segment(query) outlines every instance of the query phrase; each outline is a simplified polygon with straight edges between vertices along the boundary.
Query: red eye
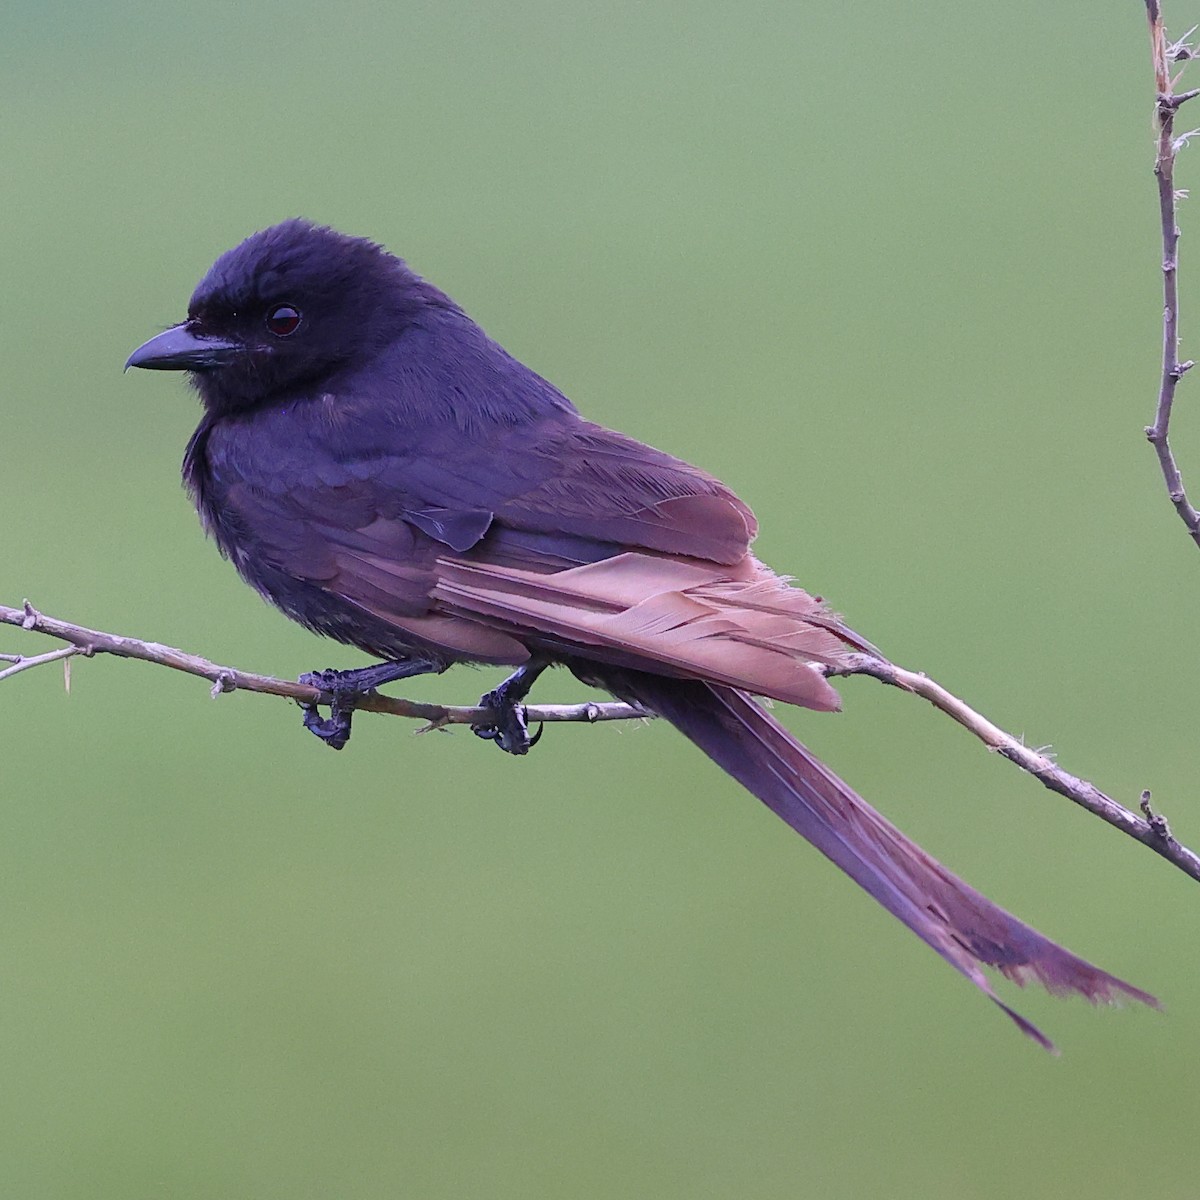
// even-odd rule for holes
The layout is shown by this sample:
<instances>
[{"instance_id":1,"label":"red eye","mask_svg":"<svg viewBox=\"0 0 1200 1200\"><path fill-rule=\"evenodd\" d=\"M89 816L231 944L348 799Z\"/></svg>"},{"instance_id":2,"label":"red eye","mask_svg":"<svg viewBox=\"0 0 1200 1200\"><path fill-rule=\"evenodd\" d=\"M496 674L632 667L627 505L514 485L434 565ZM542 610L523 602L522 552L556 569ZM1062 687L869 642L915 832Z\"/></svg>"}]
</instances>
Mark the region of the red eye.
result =
<instances>
[{"instance_id":1,"label":"red eye","mask_svg":"<svg viewBox=\"0 0 1200 1200\"><path fill-rule=\"evenodd\" d=\"M287 337L296 331L301 322L301 313L295 308L289 305L280 305L269 311L265 319L266 327L271 334L277 337Z\"/></svg>"}]
</instances>

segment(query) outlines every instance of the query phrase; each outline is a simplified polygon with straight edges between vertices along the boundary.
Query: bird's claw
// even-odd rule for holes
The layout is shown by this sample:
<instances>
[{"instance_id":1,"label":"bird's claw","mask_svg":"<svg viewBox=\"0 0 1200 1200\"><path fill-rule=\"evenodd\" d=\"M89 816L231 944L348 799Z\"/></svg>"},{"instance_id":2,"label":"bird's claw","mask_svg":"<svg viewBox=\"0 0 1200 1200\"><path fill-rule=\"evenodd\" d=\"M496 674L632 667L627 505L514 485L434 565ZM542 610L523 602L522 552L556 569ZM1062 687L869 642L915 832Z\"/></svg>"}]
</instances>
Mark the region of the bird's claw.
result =
<instances>
[{"instance_id":1,"label":"bird's claw","mask_svg":"<svg viewBox=\"0 0 1200 1200\"><path fill-rule=\"evenodd\" d=\"M530 735L527 722L525 706L509 697L501 688L483 695L479 706L491 709L495 715L495 723L470 726L476 736L493 741L501 750L514 755L524 755L539 741L544 731L544 724L539 723L536 733Z\"/></svg>"},{"instance_id":2,"label":"bird's claw","mask_svg":"<svg viewBox=\"0 0 1200 1200\"><path fill-rule=\"evenodd\" d=\"M303 704L303 726L334 750L341 750L347 743L351 734L353 707L353 699L371 688L370 682L365 688L362 671L371 669L341 670L330 668L323 670L308 672L300 676L299 682L315 688L329 696L330 717L326 718L320 716L317 704Z\"/></svg>"},{"instance_id":3,"label":"bird's claw","mask_svg":"<svg viewBox=\"0 0 1200 1200\"><path fill-rule=\"evenodd\" d=\"M471 726L473 732L481 738L494 741L499 748L509 754L524 755L540 740L545 726L540 724L535 735L529 735L526 707L523 703L533 684L548 664L542 660L531 659L501 683L498 687L481 697L479 705L492 711L493 721Z\"/></svg>"},{"instance_id":4,"label":"bird's claw","mask_svg":"<svg viewBox=\"0 0 1200 1200\"><path fill-rule=\"evenodd\" d=\"M444 670L447 665L432 658L413 656L359 668L338 670L331 668L305 673L298 682L317 689L322 694L318 703L327 703L331 709L329 719L321 719L316 703L304 703L304 727L334 749L342 749L350 738L352 714L362 698L383 684L425 673Z\"/></svg>"},{"instance_id":5,"label":"bird's claw","mask_svg":"<svg viewBox=\"0 0 1200 1200\"><path fill-rule=\"evenodd\" d=\"M331 716L327 719L322 719L316 705L304 705L303 723L305 728L322 740L328 746L336 750L344 748L351 734L351 710L341 708L335 701L331 706Z\"/></svg>"}]
</instances>

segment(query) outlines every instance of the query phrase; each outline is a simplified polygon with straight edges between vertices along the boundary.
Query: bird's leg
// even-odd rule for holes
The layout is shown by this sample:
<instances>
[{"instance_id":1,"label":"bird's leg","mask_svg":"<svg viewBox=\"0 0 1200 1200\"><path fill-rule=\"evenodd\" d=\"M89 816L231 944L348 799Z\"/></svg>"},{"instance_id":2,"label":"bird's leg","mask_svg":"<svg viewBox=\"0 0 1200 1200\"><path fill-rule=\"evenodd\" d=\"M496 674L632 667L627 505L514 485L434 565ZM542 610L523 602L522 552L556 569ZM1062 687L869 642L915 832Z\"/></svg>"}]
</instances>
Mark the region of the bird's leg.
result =
<instances>
[{"instance_id":1,"label":"bird's leg","mask_svg":"<svg viewBox=\"0 0 1200 1200\"><path fill-rule=\"evenodd\" d=\"M445 670L445 664L419 656L401 660L385 662L358 669L339 670L331 668L302 675L298 682L317 688L329 697L330 717L321 719L317 704L304 704L303 726L333 749L342 749L350 738L352 716L358 698L386 683L427 673Z\"/></svg>"},{"instance_id":2,"label":"bird's leg","mask_svg":"<svg viewBox=\"0 0 1200 1200\"><path fill-rule=\"evenodd\" d=\"M536 680L549 664L545 660L531 659L494 689L481 697L479 705L493 710L495 723L484 725L472 725L472 731L479 737L494 741L499 748L510 754L523 755L540 739L544 727L540 725L536 734L531 737L528 731L523 702Z\"/></svg>"}]
</instances>

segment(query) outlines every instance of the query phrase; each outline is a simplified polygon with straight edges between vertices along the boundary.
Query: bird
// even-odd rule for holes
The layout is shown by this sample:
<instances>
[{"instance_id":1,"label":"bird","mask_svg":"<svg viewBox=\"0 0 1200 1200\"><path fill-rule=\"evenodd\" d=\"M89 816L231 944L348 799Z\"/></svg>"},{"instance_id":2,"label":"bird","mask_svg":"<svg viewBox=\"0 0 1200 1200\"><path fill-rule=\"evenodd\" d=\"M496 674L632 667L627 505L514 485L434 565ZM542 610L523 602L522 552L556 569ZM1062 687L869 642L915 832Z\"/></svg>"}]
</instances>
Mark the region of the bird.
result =
<instances>
[{"instance_id":1,"label":"bird","mask_svg":"<svg viewBox=\"0 0 1200 1200\"><path fill-rule=\"evenodd\" d=\"M820 711L838 710L839 696L827 678L857 652L878 653L821 600L759 561L750 550L758 525L747 503L700 468L585 418L560 390L505 351L449 297L380 244L295 217L253 234L218 257L191 295L186 319L151 338L130 354L125 367L187 372L204 415L186 447L182 476L205 529L245 581L299 624L378 659L372 667L309 672L331 715L307 707L305 726L335 750L349 739L355 698L386 683L467 663L513 668L511 674L479 702L495 716L475 731L512 755L532 747L522 704L542 671L553 666L665 720L856 882L1048 1051L1054 1043L1000 998L984 970L1103 1003L1127 998L1158 1007L1155 997L1086 962L985 898L901 833L774 718L764 700Z\"/></svg>"}]
</instances>

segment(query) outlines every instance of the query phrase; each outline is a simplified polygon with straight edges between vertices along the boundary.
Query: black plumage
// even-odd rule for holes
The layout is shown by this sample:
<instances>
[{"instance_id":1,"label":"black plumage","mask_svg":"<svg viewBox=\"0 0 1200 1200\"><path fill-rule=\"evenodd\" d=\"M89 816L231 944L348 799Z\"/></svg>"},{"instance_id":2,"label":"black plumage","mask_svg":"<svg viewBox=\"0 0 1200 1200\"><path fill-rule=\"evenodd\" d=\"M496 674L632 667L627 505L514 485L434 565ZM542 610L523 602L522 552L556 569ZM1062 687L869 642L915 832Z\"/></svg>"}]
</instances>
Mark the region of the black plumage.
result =
<instances>
[{"instance_id":1,"label":"black plumage","mask_svg":"<svg viewBox=\"0 0 1200 1200\"><path fill-rule=\"evenodd\" d=\"M750 509L723 484L691 465L584 419L556 388L506 353L450 299L376 244L296 220L260 232L218 259L192 296L187 320L135 350L129 365L189 371L206 410L185 455L184 475L206 528L245 579L294 620L391 663L355 683L359 686L470 661L518 667L514 681L491 698L513 721L489 732L517 753L527 749L516 704L544 665L563 664L587 682L658 712L825 854L960 972L995 999L981 966L1095 1000L1153 998L1069 953L985 899L909 841L796 741L750 697L765 696L823 711L838 707L838 696L819 670L868 645L811 596L759 563L748 550L757 526ZM306 723L336 746L348 735L348 717ZM1001 1004L1023 1030L1048 1047L1039 1031Z\"/></svg>"}]
</instances>

